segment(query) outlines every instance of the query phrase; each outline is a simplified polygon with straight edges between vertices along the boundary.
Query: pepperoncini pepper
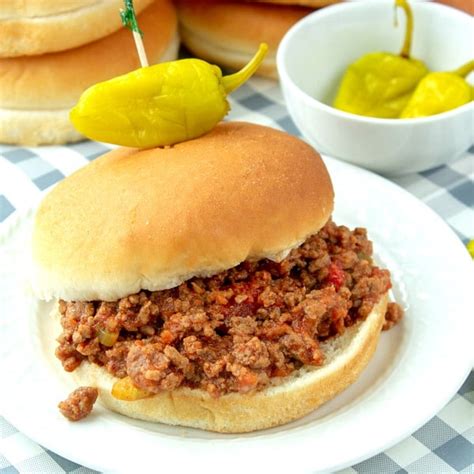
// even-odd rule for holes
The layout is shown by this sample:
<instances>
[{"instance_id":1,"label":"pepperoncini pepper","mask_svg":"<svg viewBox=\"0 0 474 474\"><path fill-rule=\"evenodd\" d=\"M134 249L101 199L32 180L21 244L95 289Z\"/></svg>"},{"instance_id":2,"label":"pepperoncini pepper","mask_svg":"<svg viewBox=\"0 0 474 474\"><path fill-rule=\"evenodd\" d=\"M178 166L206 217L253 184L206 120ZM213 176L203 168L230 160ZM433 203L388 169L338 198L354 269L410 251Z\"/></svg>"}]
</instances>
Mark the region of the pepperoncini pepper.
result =
<instances>
[{"instance_id":1,"label":"pepperoncini pepper","mask_svg":"<svg viewBox=\"0 0 474 474\"><path fill-rule=\"evenodd\" d=\"M129 401L133 401L149 397L153 395L153 393L148 392L134 385L131 378L127 376L115 382L112 388L111 393L113 397L119 400Z\"/></svg>"},{"instance_id":2,"label":"pepperoncini pepper","mask_svg":"<svg viewBox=\"0 0 474 474\"><path fill-rule=\"evenodd\" d=\"M105 329L100 329L98 333L98 341L102 344L106 346L111 347L115 344L119 336L119 332L112 332L108 331Z\"/></svg>"},{"instance_id":3,"label":"pepperoncini pepper","mask_svg":"<svg viewBox=\"0 0 474 474\"><path fill-rule=\"evenodd\" d=\"M343 77L333 104L335 108L348 112L360 115L383 118L397 118L408 102L413 91L421 79L428 73L428 69L423 62L410 57L411 42L413 30L413 15L411 9L406 0L395 0L395 8L399 7L403 9L407 19L404 43L400 55L384 52L375 52L366 54L349 66Z\"/></svg>"},{"instance_id":4,"label":"pepperoncini pepper","mask_svg":"<svg viewBox=\"0 0 474 474\"><path fill-rule=\"evenodd\" d=\"M456 108L469 102L473 99L472 87L464 78L474 70L474 59L454 71L450 72L432 72L425 76L419 83L408 103L401 113L400 118L412 118L429 116L441 113Z\"/></svg>"},{"instance_id":5,"label":"pepperoncini pepper","mask_svg":"<svg viewBox=\"0 0 474 474\"><path fill-rule=\"evenodd\" d=\"M472 258L474 259L474 240L470 240L466 246L469 253Z\"/></svg>"},{"instance_id":6,"label":"pepperoncini pepper","mask_svg":"<svg viewBox=\"0 0 474 474\"><path fill-rule=\"evenodd\" d=\"M70 119L78 131L92 139L129 147L149 147L170 145L197 137L211 130L228 112L230 108L226 96L245 82L259 67L268 49L267 44L261 44L256 54L244 68L231 75L223 76L219 67L198 59L185 59L141 68L129 73L95 85L86 90L70 114Z\"/></svg>"}]
</instances>

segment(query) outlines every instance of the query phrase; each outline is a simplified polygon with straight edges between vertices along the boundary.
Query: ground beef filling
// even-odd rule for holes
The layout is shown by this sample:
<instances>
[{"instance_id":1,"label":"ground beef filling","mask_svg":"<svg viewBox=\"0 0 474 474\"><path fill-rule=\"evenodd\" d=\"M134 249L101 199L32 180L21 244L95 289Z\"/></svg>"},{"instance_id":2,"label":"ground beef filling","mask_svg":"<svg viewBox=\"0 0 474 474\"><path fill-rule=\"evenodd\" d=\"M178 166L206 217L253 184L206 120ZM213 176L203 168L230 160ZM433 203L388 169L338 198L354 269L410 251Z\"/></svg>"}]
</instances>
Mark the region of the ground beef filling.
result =
<instances>
[{"instance_id":1,"label":"ground beef filling","mask_svg":"<svg viewBox=\"0 0 474 474\"><path fill-rule=\"evenodd\" d=\"M129 375L136 386L154 393L184 386L204 389L215 397L230 392L244 393L265 388L279 377L285 376L305 365L319 366L325 361L319 342L340 333L357 321L366 318L383 293L391 287L389 272L372 265L372 244L367 238L365 229L357 228L353 231L329 221L319 233L309 238L279 263L266 260L247 262L209 278L194 278L173 289L153 292L144 291L113 302L59 302L63 330L56 353L66 371L72 371L85 359L102 366L119 379ZM389 326L401 317L401 308L391 305Z\"/></svg>"}]
</instances>

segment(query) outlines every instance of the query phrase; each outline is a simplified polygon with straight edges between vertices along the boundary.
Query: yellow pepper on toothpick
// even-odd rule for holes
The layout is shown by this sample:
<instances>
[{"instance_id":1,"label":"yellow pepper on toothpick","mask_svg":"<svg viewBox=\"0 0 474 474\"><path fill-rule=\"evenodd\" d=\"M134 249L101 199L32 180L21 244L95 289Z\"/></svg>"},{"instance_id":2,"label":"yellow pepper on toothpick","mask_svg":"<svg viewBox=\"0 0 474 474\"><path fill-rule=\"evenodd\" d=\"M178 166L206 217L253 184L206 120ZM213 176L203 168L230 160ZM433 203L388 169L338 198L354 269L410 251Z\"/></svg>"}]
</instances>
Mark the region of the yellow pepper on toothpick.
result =
<instances>
[{"instance_id":1,"label":"yellow pepper on toothpick","mask_svg":"<svg viewBox=\"0 0 474 474\"><path fill-rule=\"evenodd\" d=\"M140 68L127 74L96 84L85 91L70 114L70 119L79 132L91 139L129 147L153 147L170 145L201 136L211 130L230 110L227 95L248 80L258 68L267 52L268 46L262 43L255 55L246 66L234 74L223 76L219 67L198 59L184 59ZM128 0L122 18L125 24L132 29L142 63L144 52L139 28L134 15L132 1Z\"/></svg>"}]
</instances>

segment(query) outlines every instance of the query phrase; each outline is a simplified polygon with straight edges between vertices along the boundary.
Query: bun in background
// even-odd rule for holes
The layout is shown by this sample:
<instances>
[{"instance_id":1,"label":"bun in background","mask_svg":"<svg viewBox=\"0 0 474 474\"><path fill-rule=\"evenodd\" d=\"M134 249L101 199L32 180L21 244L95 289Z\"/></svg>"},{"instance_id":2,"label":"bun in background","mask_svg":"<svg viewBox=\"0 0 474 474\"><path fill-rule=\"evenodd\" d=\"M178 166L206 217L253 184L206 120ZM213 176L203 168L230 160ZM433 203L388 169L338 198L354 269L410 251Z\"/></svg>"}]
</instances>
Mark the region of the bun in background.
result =
<instances>
[{"instance_id":1,"label":"bun in background","mask_svg":"<svg viewBox=\"0 0 474 474\"><path fill-rule=\"evenodd\" d=\"M276 51L282 38L291 26L313 10L295 6L263 4L220 0L178 0L177 5L180 24L180 33L184 44L194 55L213 63L233 69L240 69L252 58L261 42L266 42L269 47L268 53L256 74L273 78L277 78L276 63Z\"/></svg>"},{"instance_id":2,"label":"bun in background","mask_svg":"<svg viewBox=\"0 0 474 474\"><path fill-rule=\"evenodd\" d=\"M123 0L104 0L100 1L86 0L70 0L66 2L57 0L0 0L0 57L13 57L27 55L34 55L65 50L83 45L111 34L121 28L121 21L118 10L123 6ZM134 0L135 11L139 13L154 1L152 0Z\"/></svg>"},{"instance_id":3,"label":"bun in background","mask_svg":"<svg viewBox=\"0 0 474 474\"><path fill-rule=\"evenodd\" d=\"M138 68L140 64L132 35L128 29L123 28L111 35L81 47L61 52L34 56L26 56L15 58L0 58L0 142L25 145L56 144L80 140L84 138L73 127L69 119L69 111L75 104L84 90L94 84L128 72ZM170 0L157 0L138 16L141 28L145 33L144 40L150 64L176 59L179 45L176 11Z\"/></svg>"}]
</instances>

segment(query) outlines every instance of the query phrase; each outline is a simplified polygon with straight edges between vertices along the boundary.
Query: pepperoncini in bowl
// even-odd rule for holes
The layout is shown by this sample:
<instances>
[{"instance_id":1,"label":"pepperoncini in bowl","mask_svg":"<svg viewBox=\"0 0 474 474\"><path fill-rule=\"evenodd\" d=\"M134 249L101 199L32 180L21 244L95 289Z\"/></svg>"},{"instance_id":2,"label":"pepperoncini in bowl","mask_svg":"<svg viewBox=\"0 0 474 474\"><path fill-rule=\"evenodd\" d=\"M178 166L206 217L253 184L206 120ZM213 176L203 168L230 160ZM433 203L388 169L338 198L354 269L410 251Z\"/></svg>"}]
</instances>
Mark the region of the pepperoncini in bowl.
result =
<instances>
[{"instance_id":1,"label":"pepperoncini in bowl","mask_svg":"<svg viewBox=\"0 0 474 474\"><path fill-rule=\"evenodd\" d=\"M283 38L277 54L277 65L285 101L292 119L304 137L322 153L389 176L394 176L417 172L448 163L458 157L473 145L474 102L469 102L445 113L403 121L399 115L392 118L381 118L348 113L332 106L342 74L349 64L369 51L395 51L400 40L396 29L390 27L390 17L394 0L367 0L362 2L345 2L312 13L296 24ZM417 59L425 60L433 69L448 71L472 59L472 44L473 18L462 12L434 2L413 2L411 6L414 20L413 41L413 53ZM474 74L465 78L471 85ZM314 49L308 55L308 45L314 45Z\"/></svg>"},{"instance_id":2,"label":"pepperoncini in bowl","mask_svg":"<svg viewBox=\"0 0 474 474\"><path fill-rule=\"evenodd\" d=\"M250 62L242 70L224 77L219 67L198 59L185 59L141 68L127 74L96 84L85 91L70 114L70 118L77 130L89 138L114 144L132 147L149 147L170 145L197 137L211 130L228 112L230 107L226 96L241 85L254 73L261 63L268 49L267 44L261 44L257 52Z\"/></svg>"},{"instance_id":3,"label":"pepperoncini in bowl","mask_svg":"<svg viewBox=\"0 0 474 474\"><path fill-rule=\"evenodd\" d=\"M341 81L338 92L334 101L334 107L341 110L359 115L383 118L397 118L408 102L419 81L429 72L426 66L422 61L410 57L413 29L413 13L406 0L395 0L395 8L400 7L405 12L407 20L404 42L401 51L398 55L386 52L374 52L366 54L349 66Z\"/></svg>"},{"instance_id":4,"label":"pepperoncini in bowl","mask_svg":"<svg viewBox=\"0 0 474 474\"><path fill-rule=\"evenodd\" d=\"M470 240L466 246L467 249L469 253L473 260L474 260L474 240Z\"/></svg>"},{"instance_id":5,"label":"pepperoncini in bowl","mask_svg":"<svg viewBox=\"0 0 474 474\"><path fill-rule=\"evenodd\" d=\"M473 100L473 88L464 78L469 74L474 71L474 59L467 63L456 70L451 72L433 72L428 74L421 80L406 106L401 113L400 118L413 118L431 116L454 109L467 103Z\"/></svg>"}]
</instances>

